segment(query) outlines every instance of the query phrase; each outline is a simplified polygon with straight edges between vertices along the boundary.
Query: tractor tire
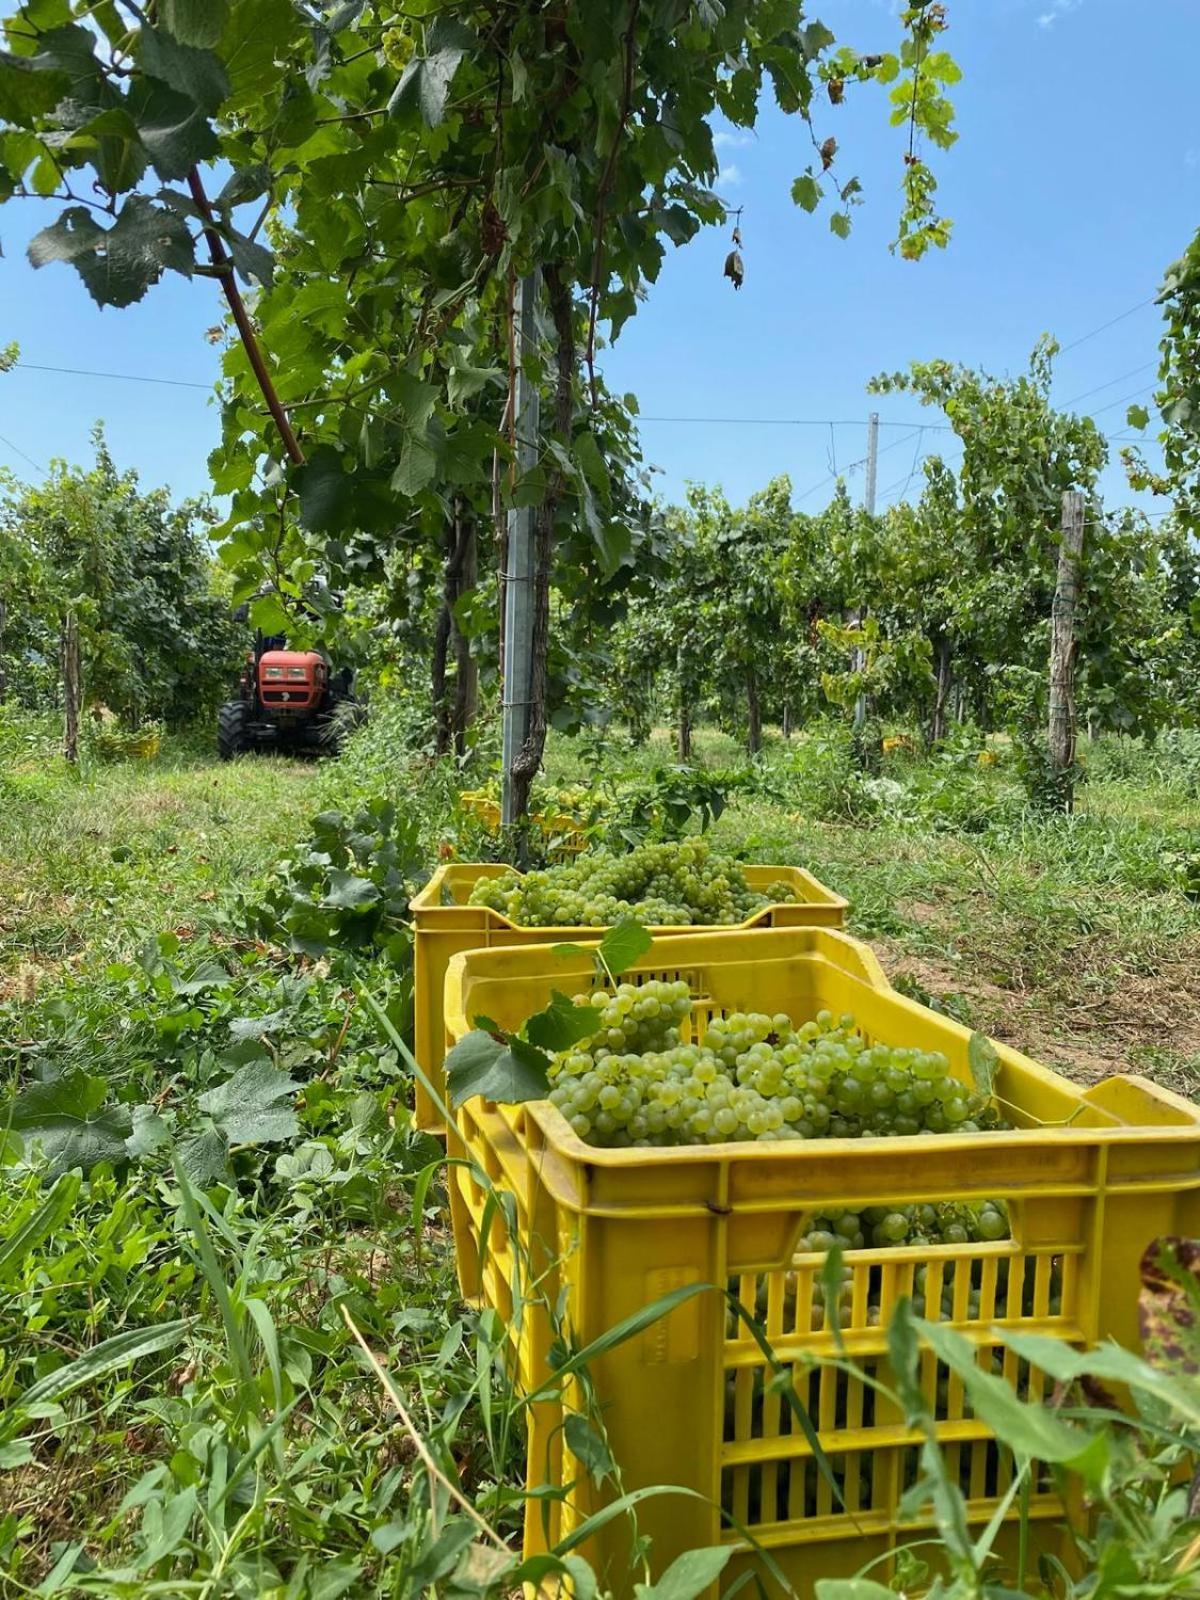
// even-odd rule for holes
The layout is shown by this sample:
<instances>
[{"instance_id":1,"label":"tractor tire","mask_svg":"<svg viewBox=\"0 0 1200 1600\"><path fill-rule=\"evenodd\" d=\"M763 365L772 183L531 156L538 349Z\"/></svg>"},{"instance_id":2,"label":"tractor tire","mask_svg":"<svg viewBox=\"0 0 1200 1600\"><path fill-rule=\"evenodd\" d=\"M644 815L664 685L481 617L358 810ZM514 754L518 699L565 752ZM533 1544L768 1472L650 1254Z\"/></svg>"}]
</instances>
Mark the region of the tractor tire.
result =
<instances>
[{"instance_id":1,"label":"tractor tire","mask_svg":"<svg viewBox=\"0 0 1200 1600\"><path fill-rule=\"evenodd\" d=\"M219 758L223 761L228 761L248 750L250 746L247 730L247 707L242 700L223 703L218 713L217 730L217 749Z\"/></svg>"}]
</instances>

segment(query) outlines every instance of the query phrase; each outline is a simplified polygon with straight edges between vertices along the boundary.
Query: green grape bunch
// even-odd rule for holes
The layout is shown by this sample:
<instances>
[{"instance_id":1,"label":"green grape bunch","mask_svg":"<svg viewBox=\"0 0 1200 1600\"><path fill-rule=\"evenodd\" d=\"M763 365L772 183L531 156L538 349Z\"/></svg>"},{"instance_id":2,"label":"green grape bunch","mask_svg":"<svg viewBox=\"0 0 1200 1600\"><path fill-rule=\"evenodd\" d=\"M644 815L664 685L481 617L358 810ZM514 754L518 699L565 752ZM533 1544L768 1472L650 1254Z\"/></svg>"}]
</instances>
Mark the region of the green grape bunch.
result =
<instances>
[{"instance_id":1,"label":"green grape bunch","mask_svg":"<svg viewBox=\"0 0 1200 1600\"><path fill-rule=\"evenodd\" d=\"M706 840L690 839L680 843L646 844L622 856L588 855L562 865L521 875L515 871L480 880L471 891L470 904L490 907L520 926L573 927L605 927L630 917L650 927L739 924L773 902L795 900L791 886L782 881L772 884L766 897L752 890L739 863L712 852Z\"/></svg>"},{"instance_id":2,"label":"green grape bunch","mask_svg":"<svg viewBox=\"0 0 1200 1600\"><path fill-rule=\"evenodd\" d=\"M552 1061L550 1098L580 1138L602 1147L631 1148L734 1142L977 1132L1001 1123L987 1099L954 1075L942 1052L867 1042L850 1014L837 1017L827 1010L797 1026L787 1014L741 1013L713 1017L697 1038L687 982L654 980L574 997L600 1012L599 1030Z\"/></svg>"}]
</instances>

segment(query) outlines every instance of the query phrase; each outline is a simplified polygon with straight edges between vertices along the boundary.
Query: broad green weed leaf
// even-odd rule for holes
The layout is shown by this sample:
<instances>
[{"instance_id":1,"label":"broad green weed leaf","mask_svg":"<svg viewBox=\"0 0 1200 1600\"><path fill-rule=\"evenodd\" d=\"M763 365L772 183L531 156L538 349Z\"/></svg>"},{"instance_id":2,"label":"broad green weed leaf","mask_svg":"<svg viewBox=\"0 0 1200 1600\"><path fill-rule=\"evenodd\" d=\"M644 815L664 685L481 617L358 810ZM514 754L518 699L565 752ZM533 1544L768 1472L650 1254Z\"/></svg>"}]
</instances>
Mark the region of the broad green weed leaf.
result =
<instances>
[{"instance_id":1,"label":"broad green weed leaf","mask_svg":"<svg viewBox=\"0 0 1200 1600\"><path fill-rule=\"evenodd\" d=\"M614 1464L605 1440L587 1417L580 1413L570 1413L564 1422L564 1434L567 1445L571 1452L589 1472L597 1486L613 1471Z\"/></svg>"},{"instance_id":2,"label":"broad green weed leaf","mask_svg":"<svg viewBox=\"0 0 1200 1600\"><path fill-rule=\"evenodd\" d=\"M815 1588L816 1600L896 1600L895 1592L886 1586L868 1578L855 1577L846 1579L821 1579L816 1582Z\"/></svg>"},{"instance_id":3,"label":"broad green weed leaf","mask_svg":"<svg viewBox=\"0 0 1200 1600\"><path fill-rule=\"evenodd\" d=\"M716 1581L732 1556L733 1549L728 1545L698 1549L686 1552L675 1560L655 1583L650 1585L635 1584L635 1594L639 1600L695 1600Z\"/></svg>"},{"instance_id":4,"label":"broad green weed leaf","mask_svg":"<svg viewBox=\"0 0 1200 1600\"><path fill-rule=\"evenodd\" d=\"M126 1158L126 1139L132 1130L129 1109L118 1105L106 1106L107 1080L76 1070L50 1082L34 1084L17 1096L11 1107L11 1125L24 1139L28 1154L39 1147L48 1162L48 1174L53 1177L79 1166L85 1173L101 1162L120 1162Z\"/></svg>"},{"instance_id":5,"label":"broad green weed leaf","mask_svg":"<svg viewBox=\"0 0 1200 1600\"><path fill-rule=\"evenodd\" d=\"M220 1132L211 1126L182 1139L176 1147L175 1159L189 1180L198 1188L206 1188L228 1177L228 1142Z\"/></svg>"},{"instance_id":6,"label":"broad green weed leaf","mask_svg":"<svg viewBox=\"0 0 1200 1600\"><path fill-rule=\"evenodd\" d=\"M0 1282L13 1275L16 1269L35 1247L59 1228L73 1209L81 1186L81 1175L77 1172L67 1172L60 1177L52 1190L10 1237L0 1243Z\"/></svg>"},{"instance_id":7,"label":"broad green weed leaf","mask_svg":"<svg viewBox=\"0 0 1200 1600\"><path fill-rule=\"evenodd\" d=\"M380 898L380 891L373 882L337 867L329 869L330 888L320 903L330 909L360 911L376 904Z\"/></svg>"},{"instance_id":8,"label":"broad green weed leaf","mask_svg":"<svg viewBox=\"0 0 1200 1600\"><path fill-rule=\"evenodd\" d=\"M1090 1440L1080 1429L1066 1425L1045 1408L1025 1403L1005 1379L979 1367L976 1347L964 1337L937 1324L915 1319L919 1335L962 1381L976 1414L1017 1454L1046 1462L1072 1463L1078 1461L1086 1451Z\"/></svg>"},{"instance_id":9,"label":"broad green weed leaf","mask_svg":"<svg viewBox=\"0 0 1200 1600\"><path fill-rule=\"evenodd\" d=\"M152 1327L126 1330L94 1346L81 1356L41 1378L19 1396L17 1404L24 1409L51 1401L58 1401L81 1386L98 1381L146 1356L162 1352L181 1342L192 1325L192 1319L181 1319Z\"/></svg>"},{"instance_id":10,"label":"broad green weed leaf","mask_svg":"<svg viewBox=\"0 0 1200 1600\"><path fill-rule=\"evenodd\" d=\"M155 1498L148 1501L143 1514L142 1534L146 1544L138 1559L138 1570L146 1571L157 1563L178 1550L197 1511L198 1498L196 1488L190 1485L165 1501Z\"/></svg>"},{"instance_id":11,"label":"broad green weed leaf","mask_svg":"<svg viewBox=\"0 0 1200 1600\"><path fill-rule=\"evenodd\" d=\"M299 1133L299 1125L293 1102L299 1083L268 1061L255 1061L243 1067L224 1083L200 1096L197 1101L198 1108L209 1116L230 1144L270 1143L293 1138Z\"/></svg>"},{"instance_id":12,"label":"broad green weed leaf","mask_svg":"<svg viewBox=\"0 0 1200 1600\"><path fill-rule=\"evenodd\" d=\"M436 1582L450 1573L457 1564L461 1554L476 1536L476 1525L463 1516L447 1522L439 1536L432 1542L407 1575L414 1593L429 1593Z\"/></svg>"}]
</instances>

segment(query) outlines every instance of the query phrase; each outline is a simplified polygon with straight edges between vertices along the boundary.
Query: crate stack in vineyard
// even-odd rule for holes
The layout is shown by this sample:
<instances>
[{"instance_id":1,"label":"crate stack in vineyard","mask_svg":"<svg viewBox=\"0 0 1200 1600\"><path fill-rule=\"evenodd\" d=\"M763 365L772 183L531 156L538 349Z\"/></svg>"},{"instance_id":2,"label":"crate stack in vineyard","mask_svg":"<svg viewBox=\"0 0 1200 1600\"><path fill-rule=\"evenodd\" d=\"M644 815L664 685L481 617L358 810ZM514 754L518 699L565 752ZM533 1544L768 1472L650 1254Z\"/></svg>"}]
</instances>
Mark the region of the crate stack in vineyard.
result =
<instances>
[{"instance_id":1,"label":"crate stack in vineyard","mask_svg":"<svg viewBox=\"0 0 1200 1600\"><path fill-rule=\"evenodd\" d=\"M617 1493L597 1485L569 1447L568 1416L588 1408L576 1380L556 1380L565 1341L578 1350L663 1296L682 1296L674 1310L589 1361L588 1375L624 1492L670 1484L687 1493L646 1497L637 1507L637 1531L650 1537L656 1573L682 1552L728 1542L735 1550L722 1587L753 1566L767 1593L810 1595L818 1578L850 1576L879 1557L871 1575L886 1582L899 1547L912 1543L925 1558L939 1537L933 1513L906 1517L901 1504L917 1478L921 1435L875 1385L891 1386L886 1326L899 1299L920 1294L928 1315L971 1341L984 1368L1003 1375L1033 1405L1050 1400L1050 1381L999 1342L996 1331L1037 1333L1079 1347L1107 1337L1135 1346L1139 1257L1155 1236L1200 1232L1200 1111L1140 1077L1117 1076L1085 1089L999 1044L995 1093L1011 1126L994 1131L613 1149L583 1141L551 1101L504 1107L476 1098L457 1108L449 1135L448 1178L461 1286L468 1299L495 1309L510 1333L514 1370L529 1405L528 1484L525 1553L554 1548ZM787 926L661 930L624 982L686 981L693 1003L684 1038L698 1038L711 1018L749 1010L805 1022L823 1011L852 1015L867 1042L940 1052L965 1087L972 1083L970 1030L894 991L869 948L839 930L843 905L823 890L806 927L800 906L785 906ZM494 928L495 943L464 923L449 925L458 948L441 947L440 1060L481 1014L512 1030L549 1002L552 990L583 993L599 981L590 955L557 952L563 931ZM1003 1201L1011 1235L998 1240L847 1249L837 1310L824 1294L826 1257L806 1242L815 1219L837 1209ZM978 1531L996 1514L1012 1484L1013 1462L971 1410L960 1379L925 1350L919 1378ZM1062 1551L1064 1509L1049 1480L1035 1477L1008 1509L1001 1544L1015 1550L1023 1500L1037 1550ZM614 1516L582 1549L624 1596L632 1529L628 1517ZM761 1563L764 1548L791 1588L782 1590ZM599 930L574 930L566 938L596 940ZM747 1318L765 1330L769 1359ZM800 1426L788 1387L809 1421Z\"/></svg>"},{"instance_id":2,"label":"crate stack in vineyard","mask_svg":"<svg viewBox=\"0 0 1200 1600\"><path fill-rule=\"evenodd\" d=\"M469 903L472 890L484 878L502 878L512 870L504 865L459 863L442 866L409 904L414 930L414 1028L416 1057L441 1095L444 1089L442 1066L445 1052L444 995L447 967L452 956L471 949L524 946L544 943L597 941L603 931L594 927L563 926L557 927L518 926L509 916L488 906ZM848 903L801 868L772 866L748 866L743 869L749 888L760 893L777 884L788 884L793 900L765 906L739 926L744 930L798 925L843 926ZM444 1135L446 1131L439 1107L422 1084L415 1091L415 1122L420 1130ZM651 934L670 932L685 935L709 930L700 928L650 929Z\"/></svg>"}]
</instances>

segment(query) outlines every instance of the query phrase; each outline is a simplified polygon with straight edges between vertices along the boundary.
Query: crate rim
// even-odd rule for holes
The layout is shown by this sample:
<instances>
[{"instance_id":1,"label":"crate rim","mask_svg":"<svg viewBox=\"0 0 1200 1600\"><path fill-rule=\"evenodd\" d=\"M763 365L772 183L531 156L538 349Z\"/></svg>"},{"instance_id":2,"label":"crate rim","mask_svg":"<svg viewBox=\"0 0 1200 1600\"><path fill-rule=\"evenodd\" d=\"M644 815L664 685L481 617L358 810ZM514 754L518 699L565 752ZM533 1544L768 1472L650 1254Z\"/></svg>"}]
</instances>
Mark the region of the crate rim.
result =
<instances>
[{"instance_id":1,"label":"crate rim","mask_svg":"<svg viewBox=\"0 0 1200 1600\"><path fill-rule=\"evenodd\" d=\"M485 906L469 906L466 902L447 907L440 904L441 893L447 877L464 872L474 872L477 878L500 877L512 871L523 878L525 871L506 863L472 862L447 862L440 864L423 888L409 900L410 911L422 914L469 909L485 913L490 925L522 932L552 931L561 940L579 941L579 936L600 938L608 925L598 927L576 925L553 928L545 924L523 924L514 922L507 914ZM739 861L739 867L786 876L794 874L800 888L819 890L818 897L809 901L785 902L771 901L740 923L712 924L667 925L646 925L649 933L663 936L701 928L727 931L750 931L765 913L778 907L815 905L831 912L847 913L850 901L825 885L809 870L800 866Z\"/></svg>"}]
</instances>

